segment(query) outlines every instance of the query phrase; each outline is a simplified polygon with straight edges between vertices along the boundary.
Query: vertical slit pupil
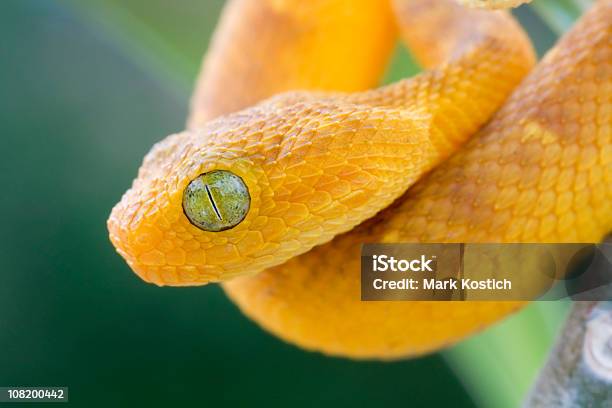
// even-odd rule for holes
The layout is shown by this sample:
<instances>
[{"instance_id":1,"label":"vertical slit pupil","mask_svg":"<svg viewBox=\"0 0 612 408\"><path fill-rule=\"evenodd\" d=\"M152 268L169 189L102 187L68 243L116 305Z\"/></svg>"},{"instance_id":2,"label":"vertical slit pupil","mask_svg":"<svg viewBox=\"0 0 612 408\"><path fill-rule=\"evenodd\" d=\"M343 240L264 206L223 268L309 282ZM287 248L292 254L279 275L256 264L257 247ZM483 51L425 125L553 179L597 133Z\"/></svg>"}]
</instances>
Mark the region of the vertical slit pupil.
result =
<instances>
[{"instance_id":1,"label":"vertical slit pupil","mask_svg":"<svg viewBox=\"0 0 612 408\"><path fill-rule=\"evenodd\" d=\"M219 220L222 221L222 217L220 213L214 200L209 187L207 183L205 186L205 187L208 197L215 212Z\"/></svg>"},{"instance_id":2,"label":"vertical slit pupil","mask_svg":"<svg viewBox=\"0 0 612 408\"><path fill-rule=\"evenodd\" d=\"M183 192L182 208L184 214L192 225L204 231L215 232L223 231L234 227L244 220L250 208L250 196L247 186L241 178L229 171L221 170L215 170L210 172L201 174L190 182L185 188Z\"/></svg>"}]
</instances>

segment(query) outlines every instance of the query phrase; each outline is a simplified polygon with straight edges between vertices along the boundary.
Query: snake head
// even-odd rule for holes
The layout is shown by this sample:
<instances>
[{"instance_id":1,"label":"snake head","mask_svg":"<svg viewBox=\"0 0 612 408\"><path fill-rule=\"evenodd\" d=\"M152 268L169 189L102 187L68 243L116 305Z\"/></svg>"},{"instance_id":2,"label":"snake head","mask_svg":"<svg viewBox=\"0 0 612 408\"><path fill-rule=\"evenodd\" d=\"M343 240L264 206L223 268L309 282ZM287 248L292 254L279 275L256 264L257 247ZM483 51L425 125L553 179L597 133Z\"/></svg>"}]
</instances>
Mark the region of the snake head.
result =
<instances>
[{"instance_id":1,"label":"snake head","mask_svg":"<svg viewBox=\"0 0 612 408\"><path fill-rule=\"evenodd\" d=\"M261 223L251 205L251 196L256 207L261 204L262 195L261 186L267 184L258 164L258 158L245 156L246 141L241 141L244 132L249 132L245 117L237 116L232 120L214 123L199 130L175 134L156 144L147 155L132 186L113 209L107 223L112 243L134 271L146 281L160 285L195 285L224 279L232 275L226 268L233 263L243 261L249 250L263 240L261 232L253 233L253 223Z\"/></svg>"},{"instance_id":2,"label":"snake head","mask_svg":"<svg viewBox=\"0 0 612 408\"><path fill-rule=\"evenodd\" d=\"M208 123L202 128L170 136L153 147L145 159L133 184L113 210L108 221L111 241L135 272L146 281L161 285L196 285L225 280L241 275L250 274L281 263L345 232L387 206L427 169L438 152L427 140L427 122L423 117L404 110L392 110L323 100L299 102L302 98L293 96L280 102L278 98L238 113Z\"/></svg>"}]
</instances>

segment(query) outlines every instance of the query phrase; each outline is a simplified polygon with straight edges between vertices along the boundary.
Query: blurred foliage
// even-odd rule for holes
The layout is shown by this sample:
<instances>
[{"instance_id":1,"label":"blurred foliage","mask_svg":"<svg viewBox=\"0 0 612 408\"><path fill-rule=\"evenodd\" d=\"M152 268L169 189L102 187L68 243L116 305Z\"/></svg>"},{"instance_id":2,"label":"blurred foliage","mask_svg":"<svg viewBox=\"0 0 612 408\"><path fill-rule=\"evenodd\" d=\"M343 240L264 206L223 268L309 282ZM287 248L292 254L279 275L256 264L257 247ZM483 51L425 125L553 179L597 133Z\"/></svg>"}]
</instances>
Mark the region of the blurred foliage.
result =
<instances>
[{"instance_id":1,"label":"blurred foliage","mask_svg":"<svg viewBox=\"0 0 612 408\"><path fill-rule=\"evenodd\" d=\"M59 0L68 6L89 29L100 34L135 65L155 76L159 84L166 87L182 99L191 92L191 81L196 76L200 63L224 2L220 0L199 1L195 0L181 0L170 3L164 0L90 0L86 2L78 0Z\"/></svg>"},{"instance_id":2,"label":"blurred foliage","mask_svg":"<svg viewBox=\"0 0 612 408\"><path fill-rule=\"evenodd\" d=\"M162 137L183 128L190 88L222 6L222 1L167 0L5 0L0 18L0 85L3 90L0 108L3 195L0 210L4 215L0 246L0 385L68 385L72 406L102 407L132 405L165 406L203 404L210 406L380 406L397 405L474 407L466 388L482 406L509 404L519 400L542 360L561 316L562 305L531 306L527 311L463 343L446 354L456 377L439 355L395 363L356 362L305 352L271 337L240 314L215 284L200 288L156 288L137 279L108 242L105 220L111 208L129 185L147 149ZM517 13L534 38L540 54L554 42L554 32L541 22L542 13L522 6ZM404 48L400 46L385 82L415 73L417 68Z\"/></svg>"},{"instance_id":3,"label":"blurred foliage","mask_svg":"<svg viewBox=\"0 0 612 408\"><path fill-rule=\"evenodd\" d=\"M561 34L569 28L573 23L578 15L588 8L592 2L592 0L538 0L531 5L536 13L557 33Z\"/></svg>"}]
</instances>

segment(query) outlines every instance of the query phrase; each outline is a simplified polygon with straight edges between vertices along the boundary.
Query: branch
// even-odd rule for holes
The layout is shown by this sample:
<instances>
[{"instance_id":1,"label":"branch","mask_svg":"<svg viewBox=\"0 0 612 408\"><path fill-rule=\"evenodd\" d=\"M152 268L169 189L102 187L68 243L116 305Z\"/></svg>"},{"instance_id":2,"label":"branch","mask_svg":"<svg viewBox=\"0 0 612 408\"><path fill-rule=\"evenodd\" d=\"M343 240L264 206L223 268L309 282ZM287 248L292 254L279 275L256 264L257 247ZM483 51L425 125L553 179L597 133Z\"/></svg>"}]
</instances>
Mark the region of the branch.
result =
<instances>
[{"instance_id":1,"label":"branch","mask_svg":"<svg viewBox=\"0 0 612 408\"><path fill-rule=\"evenodd\" d=\"M525 407L597 407L612 406L612 301L583 301L575 302L557 343L525 403Z\"/></svg>"}]
</instances>

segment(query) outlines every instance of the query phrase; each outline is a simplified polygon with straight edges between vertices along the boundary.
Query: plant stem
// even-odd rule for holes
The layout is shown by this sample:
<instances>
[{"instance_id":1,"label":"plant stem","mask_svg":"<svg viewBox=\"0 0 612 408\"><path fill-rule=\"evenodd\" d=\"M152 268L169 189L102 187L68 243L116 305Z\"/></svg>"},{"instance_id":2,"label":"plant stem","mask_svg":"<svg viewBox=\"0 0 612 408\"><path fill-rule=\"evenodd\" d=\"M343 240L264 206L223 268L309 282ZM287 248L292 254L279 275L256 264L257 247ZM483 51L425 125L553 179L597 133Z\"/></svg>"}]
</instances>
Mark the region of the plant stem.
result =
<instances>
[{"instance_id":1,"label":"plant stem","mask_svg":"<svg viewBox=\"0 0 612 408\"><path fill-rule=\"evenodd\" d=\"M443 353L445 359L470 394L478 407L514 408L521 405L523 395L528 392L542 365L569 308L569 302L533 302L519 313L456 345Z\"/></svg>"},{"instance_id":2,"label":"plant stem","mask_svg":"<svg viewBox=\"0 0 612 408\"><path fill-rule=\"evenodd\" d=\"M570 314L556 344L538 378L525 403L525 407L595 407L612 406L612 301L584 301L574 303Z\"/></svg>"}]
</instances>

